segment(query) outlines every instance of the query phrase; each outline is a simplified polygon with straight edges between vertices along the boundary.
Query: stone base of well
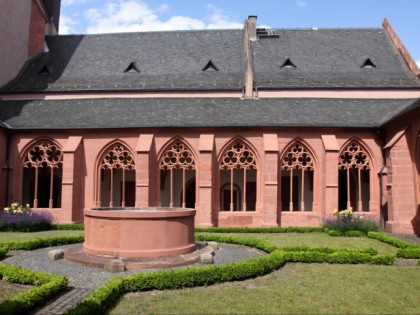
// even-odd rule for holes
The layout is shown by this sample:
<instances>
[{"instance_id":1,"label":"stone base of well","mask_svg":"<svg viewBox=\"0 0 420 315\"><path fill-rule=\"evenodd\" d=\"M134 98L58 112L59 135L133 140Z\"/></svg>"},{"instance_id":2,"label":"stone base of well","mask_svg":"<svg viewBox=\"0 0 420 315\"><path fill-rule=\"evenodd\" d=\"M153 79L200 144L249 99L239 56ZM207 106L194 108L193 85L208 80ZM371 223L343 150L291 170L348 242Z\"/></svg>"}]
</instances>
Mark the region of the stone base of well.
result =
<instances>
[{"instance_id":1,"label":"stone base of well","mask_svg":"<svg viewBox=\"0 0 420 315\"><path fill-rule=\"evenodd\" d=\"M213 247L204 243L198 243L196 245L196 250L192 252L175 256L164 256L153 258L132 258L120 259L124 264L124 270L139 269L170 268L198 263L202 254L209 254L214 255L215 251ZM106 256L90 255L84 252L82 244L78 244L71 247L66 250L64 255L64 259L71 262L91 267L103 268L111 262L116 259L111 256Z\"/></svg>"}]
</instances>

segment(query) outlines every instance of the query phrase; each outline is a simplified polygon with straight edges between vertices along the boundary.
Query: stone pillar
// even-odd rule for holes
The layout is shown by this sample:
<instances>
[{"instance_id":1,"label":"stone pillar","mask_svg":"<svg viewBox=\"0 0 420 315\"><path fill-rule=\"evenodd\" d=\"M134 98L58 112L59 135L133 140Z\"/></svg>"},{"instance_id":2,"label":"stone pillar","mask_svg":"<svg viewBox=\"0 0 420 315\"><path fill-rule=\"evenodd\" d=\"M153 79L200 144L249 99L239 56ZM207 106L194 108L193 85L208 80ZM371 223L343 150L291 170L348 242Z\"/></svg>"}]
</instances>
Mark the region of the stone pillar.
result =
<instances>
[{"instance_id":1,"label":"stone pillar","mask_svg":"<svg viewBox=\"0 0 420 315\"><path fill-rule=\"evenodd\" d=\"M213 160L214 138L214 134L201 134L199 142L199 158L198 181L198 199L196 205L197 212L196 217L196 227L209 227L213 225L212 220L212 212L214 203L213 192L213 167L214 165Z\"/></svg>"},{"instance_id":2,"label":"stone pillar","mask_svg":"<svg viewBox=\"0 0 420 315\"><path fill-rule=\"evenodd\" d=\"M280 221L281 209L278 210L278 201L279 189L278 180L279 176L278 171L279 167L279 158L278 139L277 134L263 134L264 148L264 169L262 170L262 175L263 193L263 215L262 225L265 227L270 227L277 226Z\"/></svg>"},{"instance_id":3,"label":"stone pillar","mask_svg":"<svg viewBox=\"0 0 420 315\"><path fill-rule=\"evenodd\" d=\"M61 210L58 214L56 219L61 223L83 222L83 210L80 198L81 182L80 177L81 169L79 159L83 157L78 156L80 149L82 140L82 136L70 136L63 148L62 182L61 203Z\"/></svg>"},{"instance_id":4,"label":"stone pillar","mask_svg":"<svg viewBox=\"0 0 420 315\"><path fill-rule=\"evenodd\" d=\"M151 168L150 158L152 145L154 138L154 134L142 134L139 138L136 150L137 154L136 167L136 196L135 207L146 207L151 206L151 197L153 189L149 186L152 185L150 168Z\"/></svg>"},{"instance_id":5,"label":"stone pillar","mask_svg":"<svg viewBox=\"0 0 420 315\"><path fill-rule=\"evenodd\" d=\"M386 151L386 159L388 178L387 190L388 192L388 220L385 226L386 231L393 233L404 234L413 234L413 228L412 221L416 214L417 206L415 198L415 168L410 154L410 150L407 137L407 132L397 134L398 138L395 137L384 147Z\"/></svg>"},{"instance_id":6,"label":"stone pillar","mask_svg":"<svg viewBox=\"0 0 420 315\"><path fill-rule=\"evenodd\" d=\"M337 141L335 135L321 135L321 139L322 139L325 150L324 170L325 186L325 192L324 197L325 199L321 208L322 214L329 214L338 207L338 158L339 146Z\"/></svg>"}]
</instances>

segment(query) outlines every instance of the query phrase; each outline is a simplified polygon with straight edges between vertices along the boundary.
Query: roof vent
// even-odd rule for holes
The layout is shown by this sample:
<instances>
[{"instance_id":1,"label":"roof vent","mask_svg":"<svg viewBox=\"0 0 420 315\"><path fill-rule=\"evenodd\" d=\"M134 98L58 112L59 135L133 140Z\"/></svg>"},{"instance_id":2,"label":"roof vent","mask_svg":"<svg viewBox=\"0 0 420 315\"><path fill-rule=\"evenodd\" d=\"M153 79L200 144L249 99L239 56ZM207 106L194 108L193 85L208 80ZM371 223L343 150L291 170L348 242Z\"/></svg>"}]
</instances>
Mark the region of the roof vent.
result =
<instances>
[{"instance_id":1,"label":"roof vent","mask_svg":"<svg viewBox=\"0 0 420 315\"><path fill-rule=\"evenodd\" d=\"M372 61L370 58L367 58L362 65L361 68L376 68L376 66Z\"/></svg>"},{"instance_id":2,"label":"roof vent","mask_svg":"<svg viewBox=\"0 0 420 315\"><path fill-rule=\"evenodd\" d=\"M286 58L286 59L281 66L281 68L296 68L296 65L288 58Z\"/></svg>"},{"instance_id":3,"label":"roof vent","mask_svg":"<svg viewBox=\"0 0 420 315\"><path fill-rule=\"evenodd\" d=\"M131 62L127 68L125 69L124 73L140 73L140 69L137 64L136 62Z\"/></svg>"},{"instance_id":4,"label":"roof vent","mask_svg":"<svg viewBox=\"0 0 420 315\"><path fill-rule=\"evenodd\" d=\"M207 70L215 71L219 71L218 67L210 60L209 61L206 65L202 70L203 71L209 71Z\"/></svg>"},{"instance_id":5,"label":"roof vent","mask_svg":"<svg viewBox=\"0 0 420 315\"><path fill-rule=\"evenodd\" d=\"M52 72L52 66L46 65L44 65L40 71L39 70L38 75L43 74L51 74Z\"/></svg>"},{"instance_id":6,"label":"roof vent","mask_svg":"<svg viewBox=\"0 0 420 315\"><path fill-rule=\"evenodd\" d=\"M278 31L274 29L258 28L257 29L257 37L260 38L279 38L279 33Z\"/></svg>"}]
</instances>

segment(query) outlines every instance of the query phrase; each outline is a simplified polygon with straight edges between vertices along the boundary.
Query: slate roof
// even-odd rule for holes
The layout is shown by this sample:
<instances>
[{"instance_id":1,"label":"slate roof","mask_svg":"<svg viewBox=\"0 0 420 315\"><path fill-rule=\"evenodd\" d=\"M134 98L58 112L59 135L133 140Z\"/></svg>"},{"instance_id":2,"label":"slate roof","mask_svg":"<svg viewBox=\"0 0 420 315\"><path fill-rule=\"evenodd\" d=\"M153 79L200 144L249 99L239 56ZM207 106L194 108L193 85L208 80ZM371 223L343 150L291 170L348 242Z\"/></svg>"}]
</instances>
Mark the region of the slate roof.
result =
<instances>
[{"instance_id":1,"label":"slate roof","mask_svg":"<svg viewBox=\"0 0 420 315\"><path fill-rule=\"evenodd\" d=\"M162 91L181 90L185 91L214 90L240 90L244 84L243 30L203 30L201 31L171 31L157 32L87 35L64 35L46 36L49 53L42 53L27 62L16 79L4 86L0 92L79 91ZM420 88L420 83L409 70L384 29L380 28L368 29L293 29L273 30L278 34L278 38L261 38L251 44L254 72L254 84L260 88ZM138 71L124 72L133 61ZM296 67L281 67L288 58ZM368 58L375 67L361 67ZM211 67L206 71L202 71L211 60L216 69Z\"/></svg>"},{"instance_id":2,"label":"slate roof","mask_svg":"<svg viewBox=\"0 0 420 315\"><path fill-rule=\"evenodd\" d=\"M211 31L178 31L89 35L55 35L45 37L49 52L40 54L27 62L16 79L4 86L2 90L17 92L56 91L149 90L240 90L244 84L242 30L213 30ZM124 72L133 61L140 72ZM202 71L210 60L219 70L210 69Z\"/></svg>"},{"instance_id":3,"label":"slate roof","mask_svg":"<svg viewBox=\"0 0 420 315\"><path fill-rule=\"evenodd\" d=\"M408 111L420 107L420 100L410 99L321 99L295 98L247 100L228 98L152 98L147 99L123 98L113 99L56 100L36 101L0 101L0 119L15 129L93 129L116 128L199 127L318 127L363 128L375 128L384 124L404 111Z\"/></svg>"},{"instance_id":4,"label":"slate roof","mask_svg":"<svg viewBox=\"0 0 420 315\"><path fill-rule=\"evenodd\" d=\"M364 29L281 29L273 30L279 37L262 38L252 43L254 70L255 75L254 81L258 88L399 88L420 87L420 83L410 71L392 43L386 31L381 28L368 28ZM369 57L375 67L361 67ZM282 67L288 59L296 66Z\"/></svg>"}]
</instances>

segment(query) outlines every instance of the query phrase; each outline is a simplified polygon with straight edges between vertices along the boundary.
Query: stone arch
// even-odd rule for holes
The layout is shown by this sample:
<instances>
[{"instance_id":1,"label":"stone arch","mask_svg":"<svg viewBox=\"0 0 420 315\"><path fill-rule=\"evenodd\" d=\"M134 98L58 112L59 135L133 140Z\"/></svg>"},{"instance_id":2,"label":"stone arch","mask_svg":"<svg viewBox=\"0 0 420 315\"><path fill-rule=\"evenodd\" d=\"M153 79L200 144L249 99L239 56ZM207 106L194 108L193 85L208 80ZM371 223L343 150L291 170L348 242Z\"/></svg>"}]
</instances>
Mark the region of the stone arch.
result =
<instances>
[{"instance_id":1,"label":"stone arch","mask_svg":"<svg viewBox=\"0 0 420 315\"><path fill-rule=\"evenodd\" d=\"M180 137L175 137L171 139L163 146L158 155L158 171L160 175L158 178L159 203L161 206L178 207L186 208L187 203L196 205L198 191L196 186L194 195L186 195L186 183L194 180L197 186L198 181L196 180L198 163L197 155L195 152L186 140ZM194 199L192 200L186 200L186 197Z\"/></svg>"},{"instance_id":2,"label":"stone arch","mask_svg":"<svg viewBox=\"0 0 420 315\"><path fill-rule=\"evenodd\" d=\"M220 152L218 159L218 184L217 186L218 198L217 202L219 203L221 211L256 211L260 200L260 187L259 182L261 166L259 157L255 148L250 142L243 138L238 136L226 143ZM221 188L225 186L226 182L230 182L230 205L229 209L223 209L223 205L220 204L221 200ZM240 186L241 195L238 199L243 201L241 209L234 209L233 194L235 185Z\"/></svg>"},{"instance_id":3,"label":"stone arch","mask_svg":"<svg viewBox=\"0 0 420 315\"><path fill-rule=\"evenodd\" d=\"M22 149L19 161L19 170L20 186L19 190L23 203L28 203L33 208L61 208L62 177L63 157L62 147L56 140L46 137L40 137L30 142Z\"/></svg>"},{"instance_id":4,"label":"stone arch","mask_svg":"<svg viewBox=\"0 0 420 315\"><path fill-rule=\"evenodd\" d=\"M136 166L135 159L136 155L126 143L120 139L116 139L105 145L98 155L95 164L95 206L100 207L110 207L119 206L123 207L130 206L134 206L135 199Z\"/></svg>"},{"instance_id":5,"label":"stone arch","mask_svg":"<svg viewBox=\"0 0 420 315\"><path fill-rule=\"evenodd\" d=\"M279 160L280 164L280 189L281 211L313 211L314 198L318 198L314 191L315 184L318 171L318 163L316 154L309 144L301 138L296 138L287 145L280 156Z\"/></svg>"},{"instance_id":6,"label":"stone arch","mask_svg":"<svg viewBox=\"0 0 420 315\"><path fill-rule=\"evenodd\" d=\"M338 203L339 209L349 208L351 207L356 211L369 211L371 202L372 192L372 183L373 177L370 171L375 169L372 154L368 147L361 139L354 137L345 142L343 146L341 147L338 158L338 165L339 179L338 184L339 192Z\"/></svg>"}]
</instances>

